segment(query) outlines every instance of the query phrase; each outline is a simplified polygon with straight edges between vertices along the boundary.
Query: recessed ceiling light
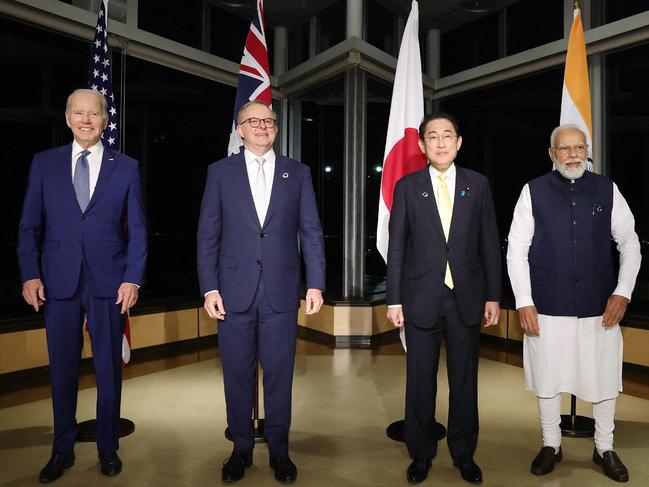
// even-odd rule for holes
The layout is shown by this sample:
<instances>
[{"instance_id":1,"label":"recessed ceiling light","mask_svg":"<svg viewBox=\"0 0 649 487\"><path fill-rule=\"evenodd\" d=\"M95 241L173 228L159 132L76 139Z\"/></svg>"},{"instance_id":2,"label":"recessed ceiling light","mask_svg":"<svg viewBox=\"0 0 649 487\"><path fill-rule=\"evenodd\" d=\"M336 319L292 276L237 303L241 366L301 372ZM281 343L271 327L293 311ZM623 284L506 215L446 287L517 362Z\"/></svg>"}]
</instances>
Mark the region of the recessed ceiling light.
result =
<instances>
[{"instance_id":1,"label":"recessed ceiling light","mask_svg":"<svg viewBox=\"0 0 649 487\"><path fill-rule=\"evenodd\" d=\"M465 11L472 13L484 13L489 11L493 9L494 5L492 0L465 0L460 3L460 8Z\"/></svg>"},{"instance_id":2,"label":"recessed ceiling light","mask_svg":"<svg viewBox=\"0 0 649 487\"><path fill-rule=\"evenodd\" d=\"M245 0L221 0L217 3L221 3L220 4L228 7L239 8L247 6L250 3Z\"/></svg>"}]
</instances>

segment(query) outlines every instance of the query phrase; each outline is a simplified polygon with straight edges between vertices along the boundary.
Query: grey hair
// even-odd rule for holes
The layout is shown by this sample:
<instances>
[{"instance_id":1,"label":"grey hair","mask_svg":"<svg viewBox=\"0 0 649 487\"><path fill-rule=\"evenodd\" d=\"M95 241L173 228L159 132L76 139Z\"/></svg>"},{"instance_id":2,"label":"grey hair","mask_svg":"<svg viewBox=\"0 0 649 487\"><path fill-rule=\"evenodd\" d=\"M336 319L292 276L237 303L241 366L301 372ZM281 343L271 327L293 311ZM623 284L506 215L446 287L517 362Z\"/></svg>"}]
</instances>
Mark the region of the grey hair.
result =
<instances>
[{"instance_id":1,"label":"grey hair","mask_svg":"<svg viewBox=\"0 0 649 487\"><path fill-rule=\"evenodd\" d=\"M85 94L97 96L100 100L103 118L108 118L108 108L106 99L104 95L97 91L90 89L83 88L74 90L68 97L66 103L66 114L70 111L71 107L71 103L72 97L78 94Z\"/></svg>"},{"instance_id":2,"label":"grey hair","mask_svg":"<svg viewBox=\"0 0 649 487\"><path fill-rule=\"evenodd\" d=\"M557 135L560 133L567 130L576 130L583 134L585 140L587 141L588 138L587 135L580 126L570 123L566 123L568 124L563 124L556 127L552 132L550 138L550 147L553 148L555 147L555 143Z\"/></svg>"},{"instance_id":3,"label":"grey hair","mask_svg":"<svg viewBox=\"0 0 649 487\"><path fill-rule=\"evenodd\" d=\"M277 119L277 114L264 102L260 100L256 99L246 102L240 109L237 114L237 122L238 124L242 122L241 118L244 112L250 107L255 105L259 105L263 106L267 108L272 112L273 118Z\"/></svg>"}]
</instances>

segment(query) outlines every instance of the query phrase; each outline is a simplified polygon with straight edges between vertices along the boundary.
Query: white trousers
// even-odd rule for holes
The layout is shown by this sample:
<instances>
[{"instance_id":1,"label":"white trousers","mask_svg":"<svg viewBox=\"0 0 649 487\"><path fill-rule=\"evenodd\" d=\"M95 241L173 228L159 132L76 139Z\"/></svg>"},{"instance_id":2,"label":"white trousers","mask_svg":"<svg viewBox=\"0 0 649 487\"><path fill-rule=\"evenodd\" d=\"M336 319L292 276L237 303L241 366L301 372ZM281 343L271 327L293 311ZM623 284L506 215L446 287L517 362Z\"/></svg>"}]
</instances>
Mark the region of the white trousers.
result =
<instances>
[{"instance_id":1,"label":"white trousers","mask_svg":"<svg viewBox=\"0 0 649 487\"><path fill-rule=\"evenodd\" d=\"M550 446L558 450L561 444L561 431L560 427L561 403L561 394L557 394L550 398L545 398L537 397L541 425L543 438L543 446ZM592 404L592 411L595 422L595 429L594 438L595 446L600 455L604 452L613 449L613 442L614 420L616 401L616 397L598 402Z\"/></svg>"}]
</instances>

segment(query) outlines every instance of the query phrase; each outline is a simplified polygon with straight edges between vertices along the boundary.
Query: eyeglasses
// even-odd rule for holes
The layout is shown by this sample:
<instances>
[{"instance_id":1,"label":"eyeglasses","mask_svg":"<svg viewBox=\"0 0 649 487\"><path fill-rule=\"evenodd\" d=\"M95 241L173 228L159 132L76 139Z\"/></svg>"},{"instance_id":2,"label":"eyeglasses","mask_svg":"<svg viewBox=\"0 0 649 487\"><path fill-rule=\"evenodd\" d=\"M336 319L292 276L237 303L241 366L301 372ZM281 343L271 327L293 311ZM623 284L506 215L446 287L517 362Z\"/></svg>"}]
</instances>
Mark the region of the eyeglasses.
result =
<instances>
[{"instance_id":1,"label":"eyeglasses","mask_svg":"<svg viewBox=\"0 0 649 487\"><path fill-rule=\"evenodd\" d=\"M566 155L571 154L573 150L577 153L585 153L589 145L585 144L577 144L573 145L563 145L553 148L557 151L562 155Z\"/></svg>"},{"instance_id":2,"label":"eyeglasses","mask_svg":"<svg viewBox=\"0 0 649 487\"><path fill-rule=\"evenodd\" d=\"M457 136L456 134L446 134L441 136L437 134L430 134L425 136L425 140L429 143L434 144L438 144L440 140L443 140L444 145L452 143Z\"/></svg>"},{"instance_id":3,"label":"eyeglasses","mask_svg":"<svg viewBox=\"0 0 649 487\"><path fill-rule=\"evenodd\" d=\"M258 128L263 121L265 128L273 128L277 121L273 118L265 118L261 119L256 117L251 117L239 123L241 124L248 123L253 128Z\"/></svg>"}]
</instances>

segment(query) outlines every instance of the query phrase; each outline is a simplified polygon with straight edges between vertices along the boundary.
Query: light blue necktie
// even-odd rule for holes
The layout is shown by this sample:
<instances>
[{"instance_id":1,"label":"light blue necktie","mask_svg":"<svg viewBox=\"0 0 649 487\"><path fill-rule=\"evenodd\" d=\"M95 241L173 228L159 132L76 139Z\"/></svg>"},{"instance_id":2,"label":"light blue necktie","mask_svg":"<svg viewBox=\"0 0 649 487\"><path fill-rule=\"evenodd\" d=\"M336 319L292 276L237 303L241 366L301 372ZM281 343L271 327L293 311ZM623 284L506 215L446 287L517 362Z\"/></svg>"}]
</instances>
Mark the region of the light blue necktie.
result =
<instances>
[{"instance_id":1,"label":"light blue necktie","mask_svg":"<svg viewBox=\"0 0 649 487\"><path fill-rule=\"evenodd\" d=\"M76 162L73 179L73 183L78 203L82 212L85 212L90 199L89 178L89 166L87 156L91 152L87 150L83 150Z\"/></svg>"}]
</instances>

